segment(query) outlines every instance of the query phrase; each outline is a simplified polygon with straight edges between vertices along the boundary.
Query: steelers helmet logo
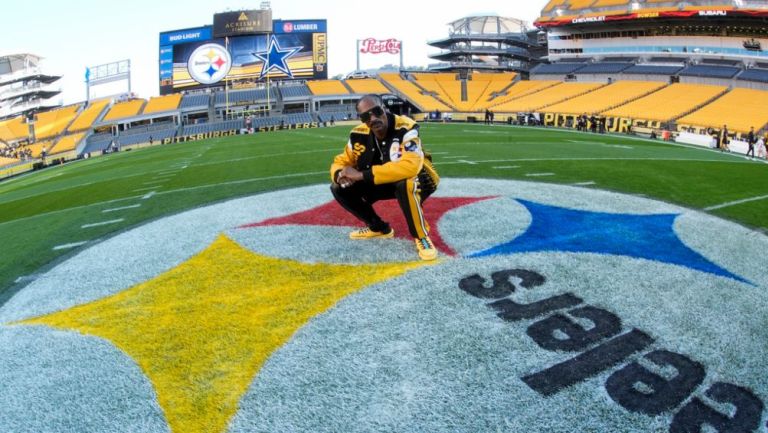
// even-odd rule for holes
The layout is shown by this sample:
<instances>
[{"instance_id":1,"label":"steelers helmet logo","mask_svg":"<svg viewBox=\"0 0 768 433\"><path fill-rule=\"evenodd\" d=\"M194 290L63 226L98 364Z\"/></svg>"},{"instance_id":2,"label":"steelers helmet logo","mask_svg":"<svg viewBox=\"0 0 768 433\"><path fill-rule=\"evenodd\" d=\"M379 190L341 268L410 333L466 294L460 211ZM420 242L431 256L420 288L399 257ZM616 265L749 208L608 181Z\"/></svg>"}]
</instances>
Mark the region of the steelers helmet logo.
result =
<instances>
[{"instance_id":1,"label":"steelers helmet logo","mask_svg":"<svg viewBox=\"0 0 768 433\"><path fill-rule=\"evenodd\" d=\"M188 60L188 71L191 77L196 81L202 84L213 84L222 80L229 72L232 66L231 54L223 46L213 43L209 43L201 46L194 50Z\"/></svg>"},{"instance_id":2,"label":"steelers helmet logo","mask_svg":"<svg viewBox=\"0 0 768 433\"><path fill-rule=\"evenodd\" d=\"M764 260L768 236L711 215L646 198L570 186L504 180L447 178L423 205L432 240L440 254L436 262L420 262L397 201L380 201L373 206L395 231L393 239L351 240L347 234L362 225L334 201L327 184L275 191L218 203L152 221L93 245L42 273L0 308L0 431L83 432L128 431L187 433L418 431L537 432L595 431L632 433L698 431L706 423L721 431L764 431L768 398L765 313L768 297Z\"/></svg>"}]
</instances>

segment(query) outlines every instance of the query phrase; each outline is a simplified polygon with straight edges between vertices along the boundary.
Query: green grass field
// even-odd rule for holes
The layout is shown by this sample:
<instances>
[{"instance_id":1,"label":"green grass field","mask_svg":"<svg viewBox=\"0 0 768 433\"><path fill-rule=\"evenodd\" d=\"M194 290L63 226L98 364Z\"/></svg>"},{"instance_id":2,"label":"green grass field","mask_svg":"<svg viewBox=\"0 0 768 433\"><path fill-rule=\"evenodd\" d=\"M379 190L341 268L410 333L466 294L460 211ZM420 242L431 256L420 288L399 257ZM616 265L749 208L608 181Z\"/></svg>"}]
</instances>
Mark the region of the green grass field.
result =
<instances>
[{"instance_id":1,"label":"green grass field","mask_svg":"<svg viewBox=\"0 0 768 433\"><path fill-rule=\"evenodd\" d=\"M0 305L15 291L15 280L21 284L40 269L89 245L67 246L104 239L126 229L160 217L221 200L277 189L327 182L329 163L345 144L349 125L323 129L284 131L161 146L105 156L37 172L0 182L0 237L3 241L3 259L0 263ZM625 137L586 134L546 129L458 124L439 125L425 124L421 132L426 149L434 153L435 164L443 177L503 178L567 184L585 183L589 187L641 195L708 212L755 229L768 229L768 165L745 160L741 155L727 155L708 150Z\"/></svg>"}]
</instances>

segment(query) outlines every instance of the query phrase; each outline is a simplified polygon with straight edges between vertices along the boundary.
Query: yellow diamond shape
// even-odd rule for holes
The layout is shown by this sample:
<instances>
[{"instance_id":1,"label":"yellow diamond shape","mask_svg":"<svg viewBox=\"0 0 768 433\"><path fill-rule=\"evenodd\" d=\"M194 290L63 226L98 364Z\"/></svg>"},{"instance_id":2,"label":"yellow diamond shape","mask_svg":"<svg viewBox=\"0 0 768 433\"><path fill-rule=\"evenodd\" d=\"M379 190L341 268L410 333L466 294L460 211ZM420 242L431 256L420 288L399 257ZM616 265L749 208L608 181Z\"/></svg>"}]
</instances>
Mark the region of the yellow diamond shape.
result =
<instances>
[{"instance_id":1,"label":"yellow diamond shape","mask_svg":"<svg viewBox=\"0 0 768 433\"><path fill-rule=\"evenodd\" d=\"M108 340L135 360L152 383L171 430L177 433L223 432L237 409L238 402L267 358L313 317L329 309L346 296L372 284L395 277L421 265L416 263L353 265L307 264L255 254L221 234L209 247L186 262L154 279L107 298L59 312L21 322L25 324L41 324L97 336Z\"/></svg>"}]
</instances>

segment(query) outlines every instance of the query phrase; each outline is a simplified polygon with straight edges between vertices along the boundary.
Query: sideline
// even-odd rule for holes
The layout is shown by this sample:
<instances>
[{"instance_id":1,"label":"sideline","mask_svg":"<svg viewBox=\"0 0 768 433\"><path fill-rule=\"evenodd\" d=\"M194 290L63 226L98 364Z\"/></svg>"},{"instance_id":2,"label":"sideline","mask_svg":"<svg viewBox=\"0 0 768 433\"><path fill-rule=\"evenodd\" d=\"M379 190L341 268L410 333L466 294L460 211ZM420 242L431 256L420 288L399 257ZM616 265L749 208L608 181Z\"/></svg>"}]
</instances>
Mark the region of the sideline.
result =
<instances>
[{"instance_id":1,"label":"sideline","mask_svg":"<svg viewBox=\"0 0 768 433\"><path fill-rule=\"evenodd\" d=\"M601 134L597 134L589 132L578 131L573 129L555 127L533 126L511 125L503 124L492 126L495 127L513 129L526 129L540 131L548 131L572 134L579 134L590 137L610 137L630 140L639 141L651 144L664 145L672 147L679 147L709 152L740 159L743 155L730 152L726 153L718 150L699 146L680 143L673 141L654 140L637 136L611 133ZM483 124L462 123L463 126L479 127L488 126ZM458 122L453 125L459 125Z\"/></svg>"}]
</instances>

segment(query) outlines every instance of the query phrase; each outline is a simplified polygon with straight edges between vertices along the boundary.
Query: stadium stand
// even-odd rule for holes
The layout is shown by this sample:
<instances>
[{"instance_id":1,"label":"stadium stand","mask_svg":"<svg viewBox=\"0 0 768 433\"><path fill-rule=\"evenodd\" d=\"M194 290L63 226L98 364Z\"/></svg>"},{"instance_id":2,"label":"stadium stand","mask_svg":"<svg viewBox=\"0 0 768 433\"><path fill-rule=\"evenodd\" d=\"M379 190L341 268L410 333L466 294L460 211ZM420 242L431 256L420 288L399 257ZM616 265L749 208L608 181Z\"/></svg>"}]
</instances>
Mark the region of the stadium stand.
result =
<instances>
[{"instance_id":1,"label":"stadium stand","mask_svg":"<svg viewBox=\"0 0 768 433\"><path fill-rule=\"evenodd\" d=\"M188 109L202 107L208 107L210 100L210 94L185 94L182 98L181 103L179 108L183 110Z\"/></svg>"},{"instance_id":2,"label":"stadium stand","mask_svg":"<svg viewBox=\"0 0 768 433\"><path fill-rule=\"evenodd\" d=\"M450 104L459 111L467 111L462 102L461 95L461 83L455 80L455 74L451 73L413 73L412 75L415 80L416 84L424 89L437 95L442 100Z\"/></svg>"},{"instance_id":3,"label":"stadium stand","mask_svg":"<svg viewBox=\"0 0 768 433\"><path fill-rule=\"evenodd\" d=\"M52 141L46 140L47 141L42 141L27 145L26 147L31 151L33 158L40 158L43 151L49 154L49 150L52 146Z\"/></svg>"},{"instance_id":4,"label":"stadium stand","mask_svg":"<svg viewBox=\"0 0 768 433\"><path fill-rule=\"evenodd\" d=\"M121 146L131 145L141 143L148 143L151 137L154 143L158 143L162 140L173 137L177 134L177 128L175 127L151 131L143 130L139 132L126 135L120 135L119 142Z\"/></svg>"},{"instance_id":5,"label":"stadium stand","mask_svg":"<svg viewBox=\"0 0 768 433\"><path fill-rule=\"evenodd\" d=\"M140 113L146 102L144 99L134 99L127 101L118 103L112 106L102 120L103 121L109 121L123 119L135 116Z\"/></svg>"},{"instance_id":6,"label":"stadium stand","mask_svg":"<svg viewBox=\"0 0 768 433\"><path fill-rule=\"evenodd\" d=\"M0 167L3 167L12 165L17 163L21 160L14 158L0 157Z\"/></svg>"},{"instance_id":7,"label":"stadium stand","mask_svg":"<svg viewBox=\"0 0 768 433\"><path fill-rule=\"evenodd\" d=\"M102 100L92 101L90 105L81 112L68 128L68 132L75 132L85 130L91 127L99 117L110 102L107 98Z\"/></svg>"},{"instance_id":8,"label":"stadium stand","mask_svg":"<svg viewBox=\"0 0 768 433\"><path fill-rule=\"evenodd\" d=\"M390 92L382 83L375 79L352 79L350 80L345 80L346 85L352 89L353 93L360 94L385 94Z\"/></svg>"},{"instance_id":9,"label":"stadium stand","mask_svg":"<svg viewBox=\"0 0 768 433\"><path fill-rule=\"evenodd\" d=\"M145 114L157 113L161 112L170 111L178 109L182 95L178 93L168 95L150 98L143 112Z\"/></svg>"},{"instance_id":10,"label":"stadium stand","mask_svg":"<svg viewBox=\"0 0 768 433\"><path fill-rule=\"evenodd\" d=\"M768 70L762 69L752 68L754 69L748 69L744 71L736 77L737 80L759 82L768 83Z\"/></svg>"},{"instance_id":11,"label":"stadium stand","mask_svg":"<svg viewBox=\"0 0 768 433\"><path fill-rule=\"evenodd\" d=\"M283 86L279 88L280 93L283 98L288 98L307 97L312 95L312 94L307 86L303 84L299 85Z\"/></svg>"},{"instance_id":12,"label":"stadium stand","mask_svg":"<svg viewBox=\"0 0 768 433\"><path fill-rule=\"evenodd\" d=\"M240 90L224 92L220 91L215 93L214 101L215 105L223 105L227 104L234 105L241 105L258 101L266 101L267 99L276 100L276 95L273 88L270 88L269 95L266 89L254 89Z\"/></svg>"},{"instance_id":13,"label":"stadium stand","mask_svg":"<svg viewBox=\"0 0 768 433\"><path fill-rule=\"evenodd\" d=\"M736 67L717 66L705 65L700 64L698 65L691 65L679 72L679 76L705 77L716 78L732 78L742 70Z\"/></svg>"},{"instance_id":14,"label":"stadium stand","mask_svg":"<svg viewBox=\"0 0 768 433\"><path fill-rule=\"evenodd\" d=\"M757 132L768 123L768 113L765 109L765 102L768 98L768 92L760 90L738 88L732 90L721 97L698 110L677 120L677 124L684 125L701 126L718 128L726 124L731 131L744 133L749 131L750 127L754 127Z\"/></svg>"},{"instance_id":15,"label":"stadium stand","mask_svg":"<svg viewBox=\"0 0 768 433\"><path fill-rule=\"evenodd\" d=\"M653 65L641 64L639 65L633 65L626 69L621 72L624 74L657 75L675 75L684 68L682 66L666 65Z\"/></svg>"},{"instance_id":16,"label":"stadium stand","mask_svg":"<svg viewBox=\"0 0 768 433\"><path fill-rule=\"evenodd\" d=\"M380 77L385 83L389 85L423 111L433 111L437 110L444 111L452 111L452 108L431 96L423 94L421 89L411 82L401 77L399 73L381 73Z\"/></svg>"},{"instance_id":17,"label":"stadium stand","mask_svg":"<svg viewBox=\"0 0 768 433\"><path fill-rule=\"evenodd\" d=\"M582 68L578 69L578 74L611 74L620 73L628 68L633 65L630 63L608 62L601 62L595 63L588 64Z\"/></svg>"},{"instance_id":18,"label":"stadium stand","mask_svg":"<svg viewBox=\"0 0 768 433\"><path fill-rule=\"evenodd\" d=\"M34 126L36 140L55 137L61 134L73 120L77 115L80 105L76 104L58 109L36 114L37 119Z\"/></svg>"},{"instance_id":19,"label":"stadium stand","mask_svg":"<svg viewBox=\"0 0 768 433\"><path fill-rule=\"evenodd\" d=\"M91 153L99 151L103 151L108 148L115 138L110 134L94 134L86 139L86 144L82 152L85 153Z\"/></svg>"},{"instance_id":20,"label":"stadium stand","mask_svg":"<svg viewBox=\"0 0 768 433\"><path fill-rule=\"evenodd\" d=\"M86 134L81 132L82 133L71 134L73 135L67 135L58 140L54 145L49 151L51 155L53 155L75 150L77 146L82 140Z\"/></svg>"},{"instance_id":21,"label":"stadium stand","mask_svg":"<svg viewBox=\"0 0 768 433\"><path fill-rule=\"evenodd\" d=\"M335 95L348 94L349 92L346 86L339 80L313 80L306 83L313 95Z\"/></svg>"},{"instance_id":22,"label":"stadium stand","mask_svg":"<svg viewBox=\"0 0 768 433\"><path fill-rule=\"evenodd\" d=\"M543 90L514 99L494 107L494 111L499 112L510 112L514 113L521 112L533 112L543 107L563 101L573 97L581 95L599 88L605 85L600 83L561 83L561 84L543 89Z\"/></svg>"},{"instance_id":23,"label":"stadium stand","mask_svg":"<svg viewBox=\"0 0 768 433\"><path fill-rule=\"evenodd\" d=\"M533 75L542 74L560 75L573 73L578 70L584 67L586 65L583 63L554 63L550 64L541 64L533 68L530 73Z\"/></svg>"},{"instance_id":24,"label":"stadium stand","mask_svg":"<svg viewBox=\"0 0 768 433\"><path fill-rule=\"evenodd\" d=\"M505 94L494 99L489 102L490 107L496 106L517 98L525 96L529 94L537 92L546 88L561 84L559 81L545 80L537 80L533 81L519 81L505 91Z\"/></svg>"},{"instance_id":25,"label":"stadium stand","mask_svg":"<svg viewBox=\"0 0 768 433\"><path fill-rule=\"evenodd\" d=\"M203 134L211 132L234 130L238 130L244 128L245 124L243 118L231 120L188 125L183 126L182 133L178 135L190 135Z\"/></svg>"},{"instance_id":26,"label":"stadium stand","mask_svg":"<svg viewBox=\"0 0 768 433\"><path fill-rule=\"evenodd\" d=\"M565 101L545 107L541 111L546 112L574 114L589 113L587 114L599 113L649 94L662 88L666 84L657 82L619 81L589 93L569 99Z\"/></svg>"},{"instance_id":27,"label":"stadium stand","mask_svg":"<svg viewBox=\"0 0 768 433\"><path fill-rule=\"evenodd\" d=\"M7 142L11 142L23 139L27 139L29 135L29 125L25 123L22 115L8 120L0 122L0 140L3 140Z\"/></svg>"},{"instance_id":28,"label":"stadium stand","mask_svg":"<svg viewBox=\"0 0 768 433\"><path fill-rule=\"evenodd\" d=\"M467 92L469 101L474 101L468 111L482 111L488 108L494 95L500 94L512 84L517 75L516 73L480 73L476 72L471 75L471 80L467 82Z\"/></svg>"},{"instance_id":29,"label":"stadium stand","mask_svg":"<svg viewBox=\"0 0 768 433\"><path fill-rule=\"evenodd\" d=\"M692 111L725 92L728 88L724 86L679 83L675 83L649 95L616 108L605 111L601 114L611 116L663 121L668 121L684 115Z\"/></svg>"},{"instance_id":30,"label":"stadium stand","mask_svg":"<svg viewBox=\"0 0 768 433\"><path fill-rule=\"evenodd\" d=\"M629 0L597 0L592 6L592 7L597 8L609 6L614 6L625 5L629 6Z\"/></svg>"}]
</instances>

